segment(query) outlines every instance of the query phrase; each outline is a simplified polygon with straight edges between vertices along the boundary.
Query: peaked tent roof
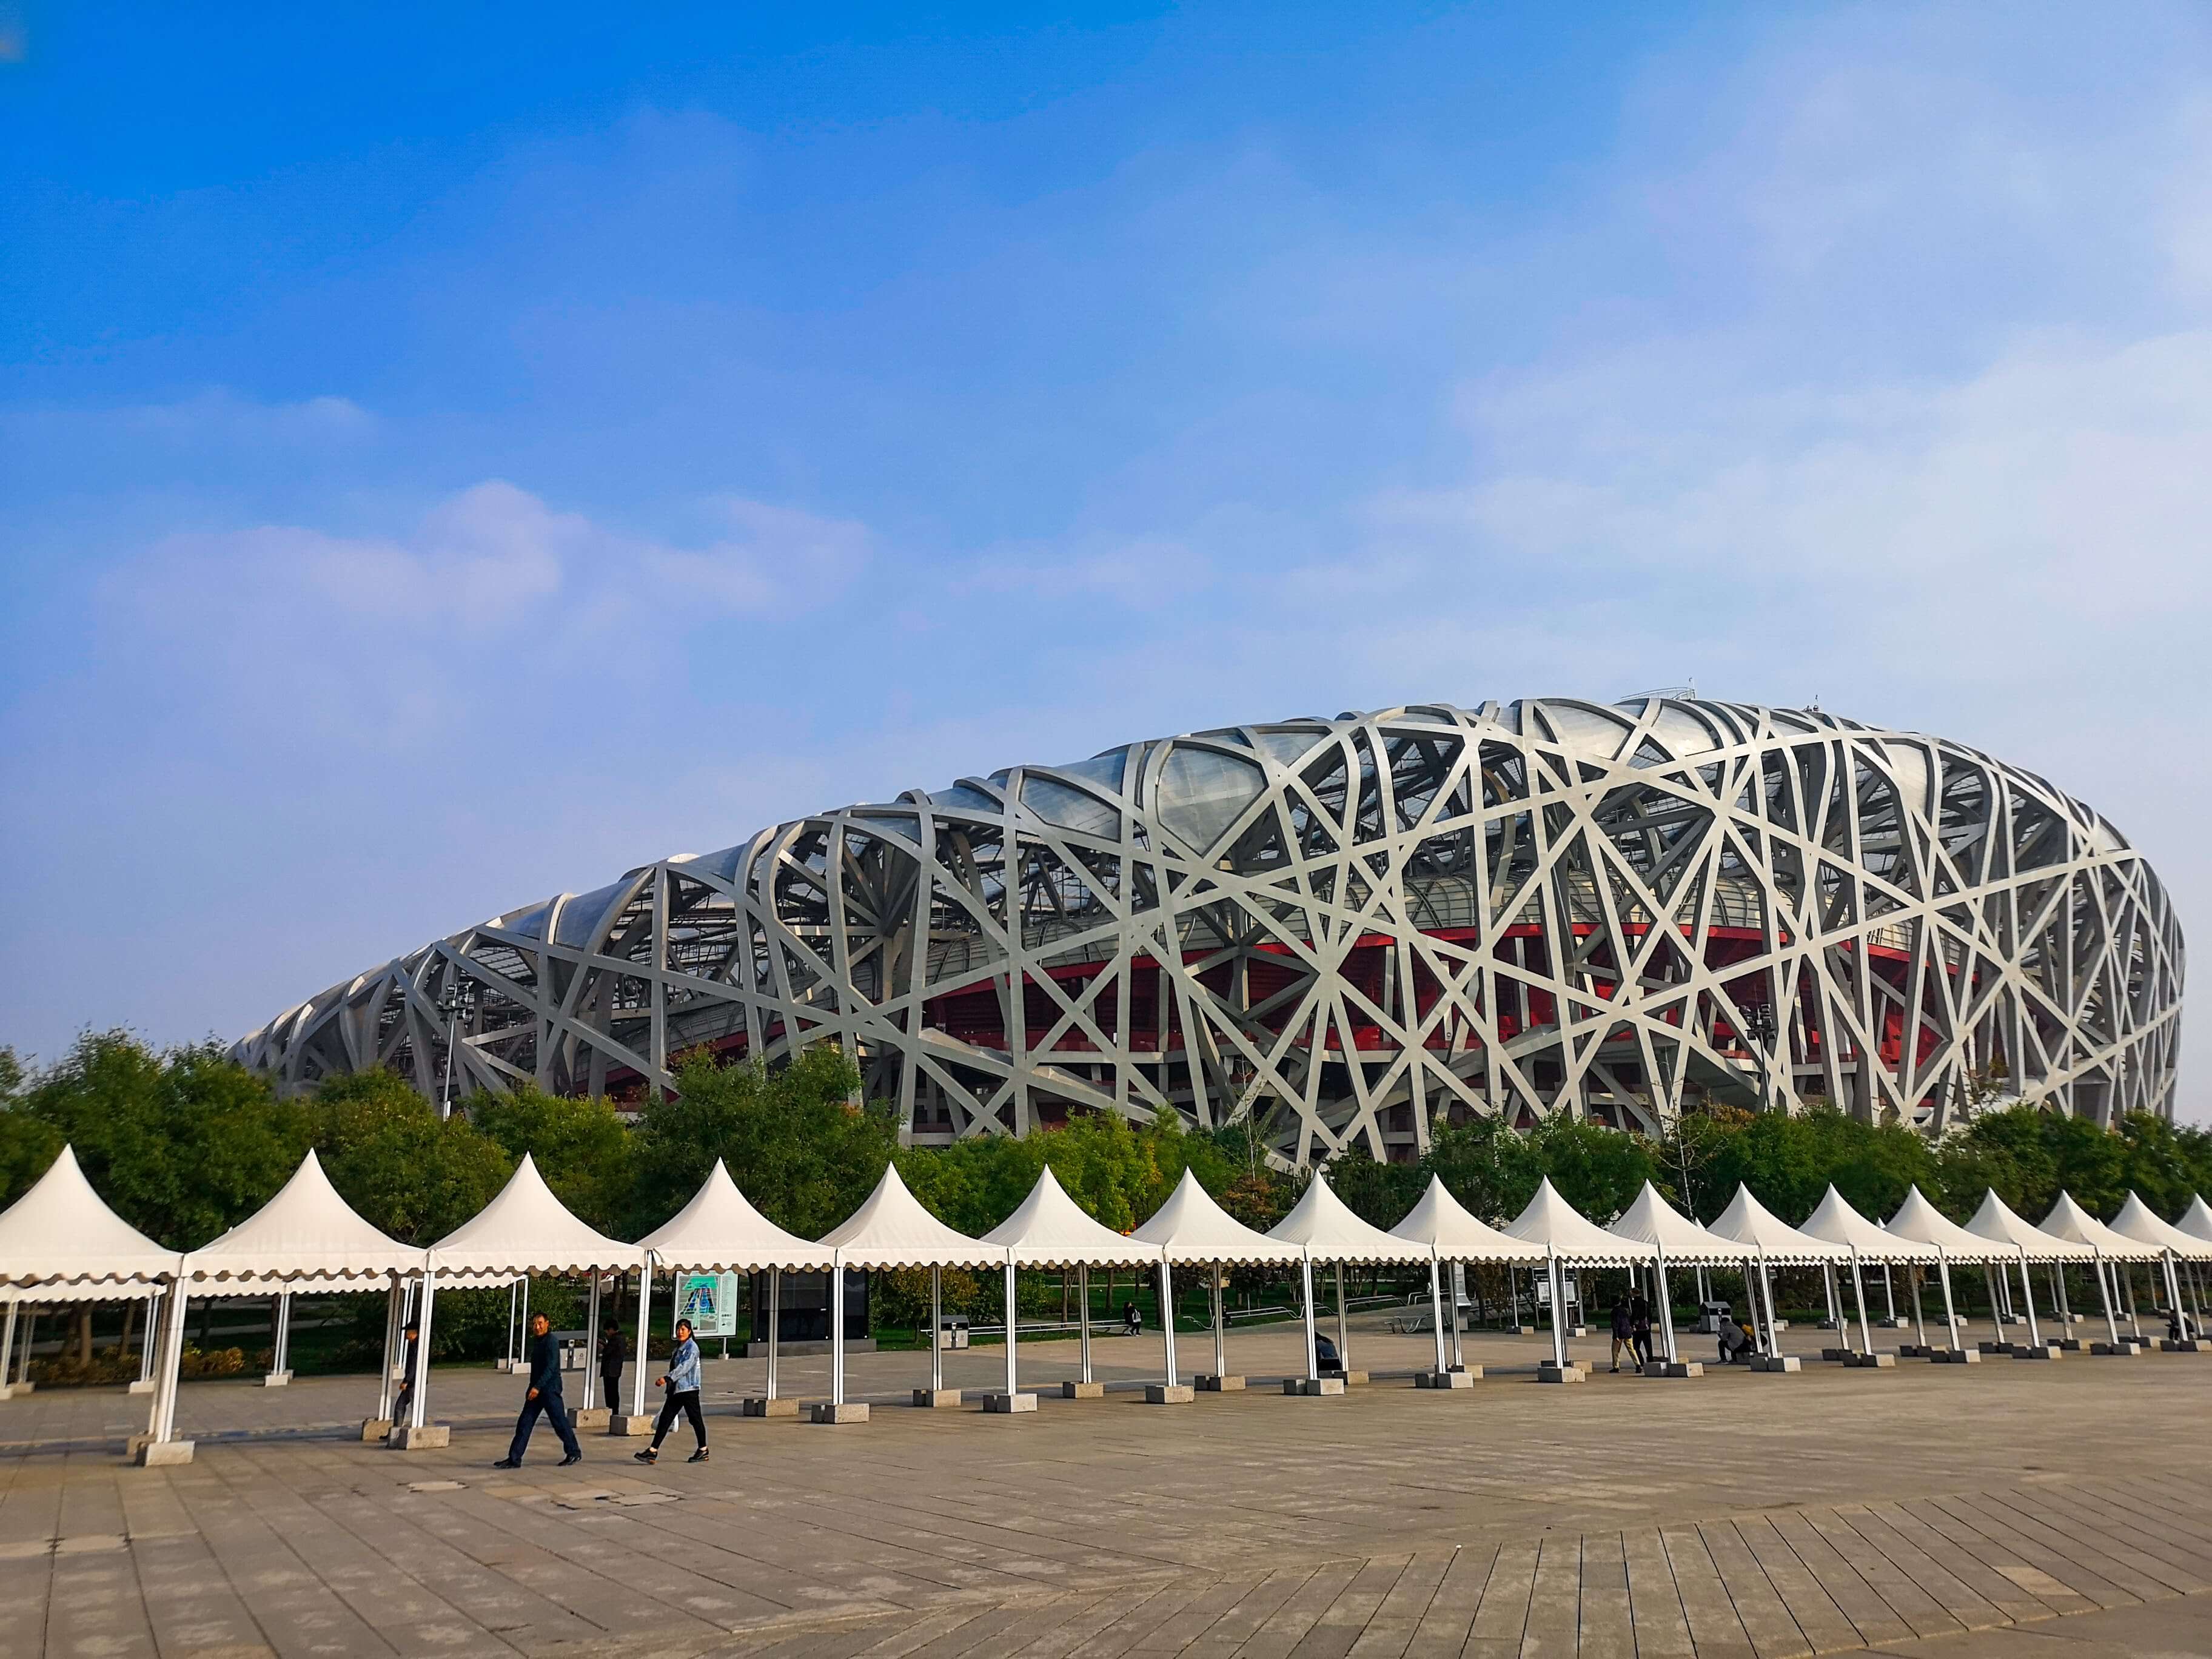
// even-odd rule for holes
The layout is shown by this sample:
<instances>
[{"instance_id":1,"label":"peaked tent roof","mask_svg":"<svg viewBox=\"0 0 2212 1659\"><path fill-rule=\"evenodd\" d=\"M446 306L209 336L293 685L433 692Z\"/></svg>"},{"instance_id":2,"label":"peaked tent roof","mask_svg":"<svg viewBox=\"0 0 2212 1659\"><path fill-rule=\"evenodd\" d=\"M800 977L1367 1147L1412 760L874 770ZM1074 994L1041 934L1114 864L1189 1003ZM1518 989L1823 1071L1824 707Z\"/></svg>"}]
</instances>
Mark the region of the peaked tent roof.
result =
<instances>
[{"instance_id":1,"label":"peaked tent roof","mask_svg":"<svg viewBox=\"0 0 2212 1659\"><path fill-rule=\"evenodd\" d=\"M602 1236L569 1212L547 1186L532 1156L526 1155L505 1187L480 1212L430 1248L431 1267L441 1275L577 1272L643 1267L644 1248Z\"/></svg>"},{"instance_id":2,"label":"peaked tent roof","mask_svg":"<svg viewBox=\"0 0 2212 1659\"><path fill-rule=\"evenodd\" d=\"M46 1173L0 1216L0 1284L14 1287L148 1284L173 1277L181 1258L125 1223L100 1197L84 1176L71 1147L66 1145Z\"/></svg>"},{"instance_id":3,"label":"peaked tent roof","mask_svg":"<svg viewBox=\"0 0 2212 1659\"><path fill-rule=\"evenodd\" d=\"M1942 1258L1970 1263L2006 1260L2014 1254L1986 1237L1958 1226L1941 1212L1914 1184L1894 1215L1885 1224L1889 1231L1936 1247Z\"/></svg>"},{"instance_id":4,"label":"peaked tent roof","mask_svg":"<svg viewBox=\"0 0 2212 1659\"><path fill-rule=\"evenodd\" d=\"M828 1271L834 1266L834 1251L782 1230L760 1214L733 1182L720 1158L698 1190L682 1210L640 1243L663 1267L702 1271L750 1273L769 1269Z\"/></svg>"},{"instance_id":5,"label":"peaked tent roof","mask_svg":"<svg viewBox=\"0 0 2212 1659\"><path fill-rule=\"evenodd\" d=\"M2212 1259L2212 1241L2180 1230L2160 1218L2136 1194L2132 1192L2111 1224L2115 1231L2190 1260Z\"/></svg>"},{"instance_id":6,"label":"peaked tent roof","mask_svg":"<svg viewBox=\"0 0 2212 1659\"><path fill-rule=\"evenodd\" d=\"M1048 1165L1043 1168L1030 1192L1011 1217L984 1236L983 1243L1007 1249L1017 1267L1115 1266L1158 1262L1160 1249L1114 1231L1087 1213L1066 1193Z\"/></svg>"},{"instance_id":7,"label":"peaked tent roof","mask_svg":"<svg viewBox=\"0 0 2212 1659\"><path fill-rule=\"evenodd\" d=\"M1982 1205L1967 1225L1969 1231L2014 1246L2026 1260L2045 1261L2087 1259L2094 1254L2088 1247L2040 1230L2014 1212L1991 1188L1987 1190Z\"/></svg>"},{"instance_id":8,"label":"peaked tent roof","mask_svg":"<svg viewBox=\"0 0 2212 1659\"><path fill-rule=\"evenodd\" d=\"M1835 1244L1856 1249L1862 1261L1877 1263L1934 1263L1938 1258L1933 1245L1892 1231L1858 1212L1831 1183L1819 1206L1799 1231Z\"/></svg>"},{"instance_id":9,"label":"peaked tent roof","mask_svg":"<svg viewBox=\"0 0 2212 1659\"><path fill-rule=\"evenodd\" d=\"M1656 1252L1650 1243L1607 1231L1588 1219L1564 1200L1547 1176L1520 1215L1503 1230L1510 1237L1547 1247L1547 1253L1565 1262L1609 1265L1654 1260Z\"/></svg>"},{"instance_id":10,"label":"peaked tent roof","mask_svg":"<svg viewBox=\"0 0 2212 1659\"><path fill-rule=\"evenodd\" d=\"M1130 1235L1140 1243L1158 1246L1170 1263L1217 1262L1224 1264L1294 1262L1304 1254L1299 1246L1267 1237L1233 1219L1207 1194L1188 1168L1180 1182L1152 1216Z\"/></svg>"},{"instance_id":11,"label":"peaked tent roof","mask_svg":"<svg viewBox=\"0 0 2212 1659\"><path fill-rule=\"evenodd\" d=\"M358 1215L333 1188L312 1147L285 1186L255 1213L215 1240L183 1257L183 1273L193 1281L228 1282L236 1288L276 1286L298 1279L363 1279L418 1274L426 1269L426 1251L395 1241Z\"/></svg>"},{"instance_id":12,"label":"peaked tent roof","mask_svg":"<svg viewBox=\"0 0 2212 1659\"><path fill-rule=\"evenodd\" d=\"M2196 1194L2188 1208L2174 1224L2178 1230L2195 1237L2212 1241L2212 1208L2202 1194Z\"/></svg>"},{"instance_id":13,"label":"peaked tent roof","mask_svg":"<svg viewBox=\"0 0 2212 1659\"><path fill-rule=\"evenodd\" d=\"M1352 1263L1431 1261L1435 1257L1428 1246L1381 1230L1354 1213L1333 1190L1318 1170L1291 1211L1266 1237L1299 1246L1312 1261Z\"/></svg>"},{"instance_id":14,"label":"peaked tent roof","mask_svg":"<svg viewBox=\"0 0 2212 1659\"><path fill-rule=\"evenodd\" d=\"M1765 1208L1741 1182L1736 1194L1727 1210L1712 1225L1712 1231L1753 1249L1769 1262L1820 1263L1849 1260L1848 1249L1790 1225Z\"/></svg>"},{"instance_id":15,"label":"peaked tent roof","mask_svg":"<svg viewBox=\"0 0 2212 1659\"><path fill-rule=\"evenodd\" d=\"M1545 1260L1542 1245L1510 1236L1473 1216L1447 1190L1438 1176L1432 1175L1431 1182L1408 1215L1391 1231L1394 1236L1428 1245L1440 1260L1449 1261L1520 1261Z\"/></svg>"},{"instance_id":16,"label":"peaked tent roof","mask_svg":"<svg viewBox=\"0 0 2212 1659\"><path fill-rule=\"evenodd\" d=\"M877 1187L853 1214L818 1242L836 1249L838 1261L845 1267L884 1268L921 1267L994 1267L1005 1266L1009 1257L1004 1247L988 1244L955 1231L929 1213L907 1188L894 1165L888 1165Z\"/></svg>"},{"instance_id":17,"label":"peaked tent roof","mask_svg":"<svg viewBox=\"0 0 2212 1659\"><path fill-rule=\"evenodd\" d=\"M2095 1248L2109 1259L2135 1261L2155 1259L2159 1253L2154 1246L2117 1232L2089 1213L2067 1194L2063 1191L2041 1228L2056 1237Z\"/></svg>"},{"instance_id":18,"label":"peaked tent roof","mask_svg":"<svg viewBox=\"0 0 2212 1659\"><path fill-rule=\"evenodd\" d=\"M1648 1179L1634 1203L1607 1231L1620 1237L1652 1243L1665 1261L1683 1263L1734 1263L1742 1260L1742 1248L1737 1241L1716 1234L1670 1206Z\"/></svg>"}]
</instances>

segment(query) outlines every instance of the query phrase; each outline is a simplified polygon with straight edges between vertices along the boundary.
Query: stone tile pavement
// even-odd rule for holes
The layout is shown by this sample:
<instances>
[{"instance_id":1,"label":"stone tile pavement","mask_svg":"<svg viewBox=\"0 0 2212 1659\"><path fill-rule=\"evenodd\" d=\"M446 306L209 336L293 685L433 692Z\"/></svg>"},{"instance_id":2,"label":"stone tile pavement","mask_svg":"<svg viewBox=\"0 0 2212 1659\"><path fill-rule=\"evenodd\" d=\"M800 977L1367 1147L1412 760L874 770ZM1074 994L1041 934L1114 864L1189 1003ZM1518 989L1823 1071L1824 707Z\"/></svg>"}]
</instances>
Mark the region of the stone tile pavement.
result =
<instances>
[{"instance_id":1,"label":"stone tile pavement","mask_svg":"<svg viewBox=\"0 0 2212 1659\"><path fill-rule=\"evenodd\" d=\"M1472 1390L1431 1394L1387 1378L1336 1399L1255 1392L1152 1408L1127 1391L1012 1417L881 1407L869 1424L832 1428L726 1414L758 1364L710 1366L714 1462L683 1464L684 1430L656 1468L630 1462L631 1443L587 1437L586 1463L562 1471L544 1434L523 1471L495 1472L519 1389L492 1372L439 1372L432 1396L458 1426L450 1449L402 1455L338 1437L368 1389L358 1379L187 1388L179 1418L202 1445L195 1464L170 1471L127 1468L112 1439L143 1407L115 1390L0 1403L0 1656L506 1653L1082 1659L1178 1654L1270 1659L1415 1659L1417 1656L1772 1656L1887 1646L1973 1656L2135 1619L2174 1652L2212 1624L2212 1461L2203 1450L2212 1355L1850 1371L1812 1362L1795 1377L1727 1371L1680 1382L1598 1373L1579 1388L1533 1383L1539 1340L1486 1336L1469 1348L1493 1372ZM860 1357L856 1382L882 1399L918 1379L922 1355ZM1231 1364L1287 1370L1295 1334L1234 1334ZM1157 1342L1101 1340L1102 1370L1130 1381L1156 1362ZM1419 1364L1425 1343L1356 1331L1357 1361ZM951 1356L957 1383L995 1381L996 1350ZM1025 1344L1024 1382L1059 1374L1073 1355ZM813 1389L808 1361L787 1361L788 1387Z\"/></svg>"}]
</instances>

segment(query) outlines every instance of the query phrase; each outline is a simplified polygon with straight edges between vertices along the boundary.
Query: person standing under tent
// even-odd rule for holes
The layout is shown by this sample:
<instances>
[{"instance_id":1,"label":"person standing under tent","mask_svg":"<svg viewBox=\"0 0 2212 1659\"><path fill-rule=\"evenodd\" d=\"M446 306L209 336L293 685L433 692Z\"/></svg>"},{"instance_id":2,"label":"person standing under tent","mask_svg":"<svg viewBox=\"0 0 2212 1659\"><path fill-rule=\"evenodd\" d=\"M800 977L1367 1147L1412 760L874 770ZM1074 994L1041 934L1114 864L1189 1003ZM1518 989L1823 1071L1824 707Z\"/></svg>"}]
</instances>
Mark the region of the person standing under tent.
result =
<instances>
[{"instance_id":1,"label":"person standing under tent","mask_svg":"<svg viewBox=\"0 0 2212 1659\"><path fill-rule=\"evenodd\" d=\"M647 1448L633 1455L636 1461L648 1464L656 1463L660 1445L680 1413L687 1416L696 1439L696 1449L688 1461L694 1463L709 1461L707 1434L700 1404L700 1354L690 1321L680 1318L675 1326L676 1344L672 1353L669 1372L657 1381L668 1393L657 1420L653 1441Z\"/></svg>"},{"instance_id":2,"label":"person standing under tent","mask_svg":"<svg viewBox=\"0 0 2212 1659\"><path fill-rule=\"evenodd\" d=\"M1630 1321L1632 1351L1639 1375L1652 1363L1654 1358L1652 1340L1653 1311L1651 1303L1639 1291L1633 1297L1630 1304Z\"/></svg>"},{"instance_id":3,"label":"person standing under tent","mask_svg":"<svg viewBox=\"0 0 2212 1659\"><path fill-rule=\"evenodd\" d=\"M624 1364L628 1357L628 1345L618 1322L610 1316L605 1322L599 1345L597 1356L602 1388L601 1399L611 1405L620 1400L619 1384Z\"/></svg>"},{"instance_id":4,"label":"person standing under tent","mask_svg":"<svg viewBox=\"0 0 2212 1659\"><path fill-rule=\"evenodd\" d=\"M1123 1311L1123 1328L1125 1335L1133 1337L1140 1334L1143 1324L1141 1312L1135 1300L1132 1298L1125 1302Z\"/></svg>"},{"instance_id":5,"label":"person standing under tent","mask_svg":"<svg viewBox=\"0 0 2212 1659\"><path fill-rule=\"evenodd\" d=\"M1628 1348L1633 1364L1635 1356L1630 1304L1625 1297L1616 1295L1611 1308L1611 1372L1617 1373L1620 1370L1619 1359L1624 1348Z\"/></svg>"},{"instance_id":6,"label":"person standing under tent","mask_svg":"<svg viewBox=\"0 0 2212 1659\"><path fill-rule=\"evenodd\" d=\"M403 1386L393 1406L390 1423L397 1425L406 1421L413 1397L416 1371L416 1355L420 1340L419 1325L410 1319L404 1327L404 1336ZM387 1427L382 1437L389 1441L392 1431Z\"/></svg>"},{"instance_id":7,"label":"person standing under tent","mask_svg":"<svg viewBox=\"0 0 2212 1659\"><path fill-rule=\"evenodd\" d=\"M558 1340L552 1335L547 1315L540 1311L531 1317L529 1346L530 1385L507 1456L493 1466L503 1469L520 1468L538 1417L543 1414L550 1421L564 1448L562 1468L581 1462L581 1452L563 1401Z\"/></svg>"}]
</instances>

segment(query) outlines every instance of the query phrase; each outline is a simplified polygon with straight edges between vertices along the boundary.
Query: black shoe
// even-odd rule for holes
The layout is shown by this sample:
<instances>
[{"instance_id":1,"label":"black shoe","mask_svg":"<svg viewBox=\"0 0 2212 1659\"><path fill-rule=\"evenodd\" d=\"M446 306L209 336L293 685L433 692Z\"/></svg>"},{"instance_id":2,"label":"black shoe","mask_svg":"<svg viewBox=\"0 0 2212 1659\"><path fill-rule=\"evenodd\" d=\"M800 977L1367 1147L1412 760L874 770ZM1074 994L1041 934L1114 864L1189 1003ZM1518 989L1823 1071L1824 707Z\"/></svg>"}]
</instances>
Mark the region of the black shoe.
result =
<instances>
[{"instance_id":1,"label":"black shoe","mask_svg":"<svg viewBox=\"0 0 2212 1659\"><path fill-rule=\"evenodd\" d=\"M702 1445L686 1461L691 1463L702 1463L709 1461L709 1450L708 1447Z\"/></svg>"},{"instance_id":2,"label":"black shoe","mask_svg":"<svg viewBox=\"0 0 2212 1659\"><path fill-rule=\"evenodd\" d=\"M558 1467L568 1467L582 1462L582 1455L580 1450L567 1455L561 1460Z\"/></svg>"},{"instance_id":3,"label":"black shoe","mask_svg":"<svg viewBox=\"0 0 2212 1659\"><path fill-rule=\"evenodd\" d=\"M657 1449L648 1448L633 1454L635 1461L649 1465L657 1462Z\"/></svg>"},{"instance_id":4,"label":"black shoe","mask_svg":"<svg viewBox=\"0 0 2212 1659\"><path fill-rule=\"evenodd\" d=\"M495 1462L493 1468L511 1470L522 1467L519 1459L505 1458Z\"/></svg>"}]
</instances>

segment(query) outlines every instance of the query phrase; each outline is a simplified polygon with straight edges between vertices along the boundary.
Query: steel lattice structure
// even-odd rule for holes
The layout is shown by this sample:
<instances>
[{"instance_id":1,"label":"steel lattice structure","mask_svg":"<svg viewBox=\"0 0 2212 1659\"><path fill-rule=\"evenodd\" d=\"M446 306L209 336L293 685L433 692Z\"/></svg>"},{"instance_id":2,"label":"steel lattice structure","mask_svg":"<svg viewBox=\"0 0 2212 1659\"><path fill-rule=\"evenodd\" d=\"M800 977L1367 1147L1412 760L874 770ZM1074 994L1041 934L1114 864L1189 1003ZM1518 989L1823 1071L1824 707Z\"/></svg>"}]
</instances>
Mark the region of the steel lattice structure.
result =
<instances>
[{"instance_id":1,"label":"steel lattice structure","mask_svg":"<svg viewBox=\"0 0 2212 1659\"><path fill-rule=\"evenodd\" d=\"M1797 1106L1820 1097L1861 1116L1942 1129L1995 1089L2104 1121L2125 1110L2172 1111L2184 962L2180 929L2156 875L2106 821L2039 779L1958 744L1809 712L1656 696L1611 706L1565 700L1419 708L1231 728L1128 745L1070 766L1028 766L780 824L720 854L663 859L599 890L500 915L333 988L240 1042L234 1052L290 1085L382 1065L436 1092L453 1029L461 1085L640 1096L695 1049L775 1060L827 1039L858 1057L870 1097L895 1101L915 1141L1030 1129L1081 1108L1179 1113L1201 1127L1255 1115L1284 1158L1304 1164L1360 1141L1378 1157L1414 1156L1438 1121L1501 1112L1522 1127L1562 1111L1649 1132L1686 1100Z\"/></svg>"}]
</instances>

